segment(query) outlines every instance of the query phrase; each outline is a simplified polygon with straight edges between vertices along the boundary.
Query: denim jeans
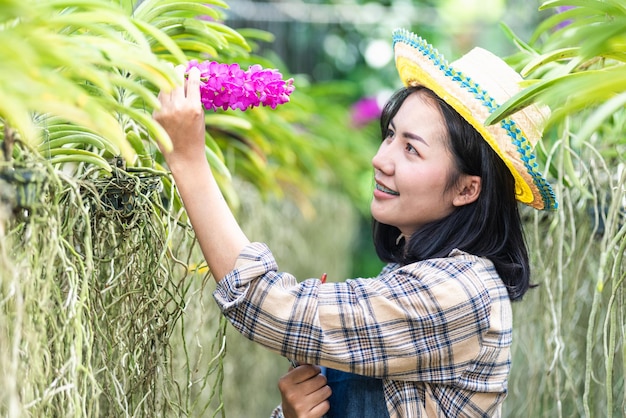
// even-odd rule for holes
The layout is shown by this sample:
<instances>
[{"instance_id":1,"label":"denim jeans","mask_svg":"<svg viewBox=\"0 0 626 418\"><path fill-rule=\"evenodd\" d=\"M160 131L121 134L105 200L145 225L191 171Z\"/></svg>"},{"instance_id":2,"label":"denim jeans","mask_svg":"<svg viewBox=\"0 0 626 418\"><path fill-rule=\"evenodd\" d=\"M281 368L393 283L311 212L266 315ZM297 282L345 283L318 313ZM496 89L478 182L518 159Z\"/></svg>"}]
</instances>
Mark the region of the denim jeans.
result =
<instances>
[{"instance_id":1,"label":"denim jeans","mask_svg":"<svg viewBox=\"0 0 626 418\"><path fill-rule=\"evenodd\" d=\"M327 368L325 371L328 383L332 390L332 394L329 399L330 405L330 409L324 418L384 418L389 417L384 397L383 391L382 380Z\"/></svg>"}]
</instances>

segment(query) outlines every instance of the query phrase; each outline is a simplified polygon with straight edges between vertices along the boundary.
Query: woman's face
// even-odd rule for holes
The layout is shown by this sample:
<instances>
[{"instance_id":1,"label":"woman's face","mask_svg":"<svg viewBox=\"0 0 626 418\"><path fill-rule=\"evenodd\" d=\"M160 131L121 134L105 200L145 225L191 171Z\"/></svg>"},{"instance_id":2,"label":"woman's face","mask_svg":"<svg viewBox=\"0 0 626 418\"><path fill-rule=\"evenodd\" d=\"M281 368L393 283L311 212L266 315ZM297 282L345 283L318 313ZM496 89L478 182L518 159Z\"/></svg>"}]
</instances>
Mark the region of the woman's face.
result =
<instances>
[{"instance_id":1,"label":"woman's face","mask_svg":"<svg viewBox=\"0 0 626 418\"><path fill-rule=\"evenodd\" d=\"M397 227L403 235L409 236L426 223L440 219L451 213L454 209L453 200L454 188L446 189L450 176L455 170L452 156L446 145L448 135L443 117L436 103L423 92L418 91L408 96L391 122L386 136L372 162L375 172L375 185L371 207L372 216L379 222Z\"/></svg>"}]
</instances>

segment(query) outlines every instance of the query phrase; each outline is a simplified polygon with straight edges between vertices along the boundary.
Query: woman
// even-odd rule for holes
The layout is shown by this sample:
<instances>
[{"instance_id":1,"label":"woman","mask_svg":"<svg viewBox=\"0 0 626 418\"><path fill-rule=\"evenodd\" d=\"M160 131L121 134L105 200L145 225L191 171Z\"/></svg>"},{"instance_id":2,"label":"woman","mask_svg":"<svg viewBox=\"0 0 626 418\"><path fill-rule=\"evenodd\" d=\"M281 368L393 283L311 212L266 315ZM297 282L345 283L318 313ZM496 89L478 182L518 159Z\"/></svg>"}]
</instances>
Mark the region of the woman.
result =
<instances>
[{"instance_id":1,"label":"woman","mask_svg":"<svg viewBox=\"0 0 626 418\"><path fill-rule=\"evenodd\" d=\"M375 186L371 205L376 251L388 264L377 278L323 284L315 278L298 283L289 273L279 273L271 252L264 244L250 243L237 224L220 193L204 156L204 128L197 71L191 70L185 86L159 96L163 107L154 114L172 138L173 150L164 152L210 268L218 284L214 296L223 312L243 335L299 363L326 366L330 389L317 366L300 366L280 380L285 414L293 416L320 416L328 411L333 416L497 416L507 392L512 323L510 301L520 299L529 287L530 275L516 199L540 209L557 207L552 190L533 164L532 146L539 138L543 112L535 107L491 127L481 123L499 104L519 90L520 76L496 57L478 48L450 66L430 45L412 33L401 30L394 33L396 64L405 87L388 102L381 123L384 139L373 161ZM342 395L328 400L331 391ZM176 69L183 79L183 67Z\"/></svg>"}]
</instances>

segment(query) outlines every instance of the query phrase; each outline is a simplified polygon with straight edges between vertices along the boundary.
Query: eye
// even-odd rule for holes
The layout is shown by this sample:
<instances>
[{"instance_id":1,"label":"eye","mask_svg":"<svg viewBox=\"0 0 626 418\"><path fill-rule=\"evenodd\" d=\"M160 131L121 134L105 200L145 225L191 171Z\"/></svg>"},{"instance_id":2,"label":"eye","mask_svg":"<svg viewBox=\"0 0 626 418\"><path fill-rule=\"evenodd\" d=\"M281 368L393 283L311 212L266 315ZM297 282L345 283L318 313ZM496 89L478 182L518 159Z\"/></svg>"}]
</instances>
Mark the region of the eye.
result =
<instances>
[{"instance_id":1,"label":"eye","mask_svg":"<svg viewBox=\"0 0 626 418\"><path fill-rule=\"evenodd\" d=\"M407 142L405 147L406 151L412 154L419 155L419 153L417 150L411 143Z\"/></svg>"}]
</instances>

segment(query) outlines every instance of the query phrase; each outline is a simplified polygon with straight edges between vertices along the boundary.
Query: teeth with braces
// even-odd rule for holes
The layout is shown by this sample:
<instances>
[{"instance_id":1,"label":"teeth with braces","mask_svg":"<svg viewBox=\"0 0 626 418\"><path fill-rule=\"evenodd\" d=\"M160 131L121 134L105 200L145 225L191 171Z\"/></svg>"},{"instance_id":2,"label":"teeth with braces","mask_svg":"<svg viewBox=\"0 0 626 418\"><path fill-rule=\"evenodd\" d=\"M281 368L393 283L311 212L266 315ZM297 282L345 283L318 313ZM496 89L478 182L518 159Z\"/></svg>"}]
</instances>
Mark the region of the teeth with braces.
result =
<instances>
[{"instance_id":1,"label":"teeth with braces","mask_svg":"<svg viewBox=\"0 0 626 418\"><path fill-rule=\"evenodd\" d=\"M393 190L387 188L381 185L377 184L376 185L376 189L384 192L389 194L396 195L396 196L400 194L399 193Z\"/></svg>"}]
</instances>

